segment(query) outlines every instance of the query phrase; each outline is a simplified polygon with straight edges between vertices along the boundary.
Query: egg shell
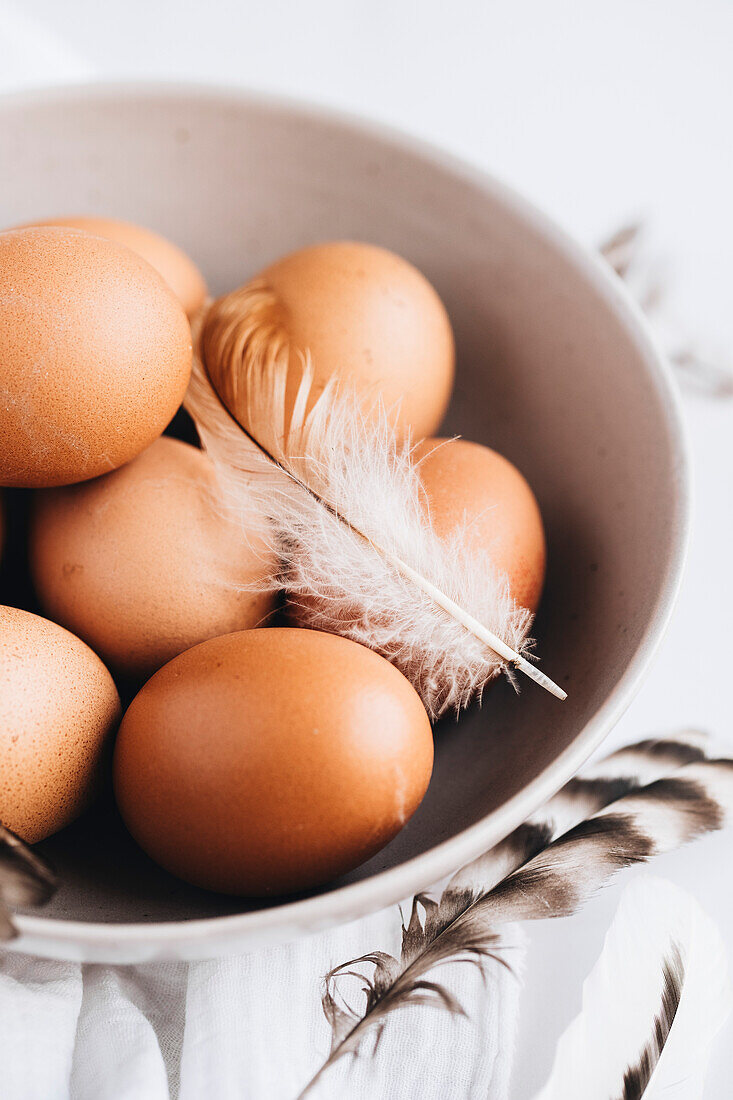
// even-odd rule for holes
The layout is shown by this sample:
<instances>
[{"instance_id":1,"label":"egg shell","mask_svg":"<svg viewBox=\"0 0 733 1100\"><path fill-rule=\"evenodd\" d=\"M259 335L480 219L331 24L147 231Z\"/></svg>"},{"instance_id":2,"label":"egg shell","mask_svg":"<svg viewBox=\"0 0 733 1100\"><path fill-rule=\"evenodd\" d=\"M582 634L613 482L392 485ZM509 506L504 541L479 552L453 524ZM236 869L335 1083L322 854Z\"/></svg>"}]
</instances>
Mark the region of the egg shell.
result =
<instances>
[{"instance_id":1,"label":"egg shell","mask_svg":"<svg viewBox=\"0 0 733 1100\"><path fill-rule=\"evenodd\" d=\"M251 896L279 895L323 884L357 866L381 849L402 827L420 803L429 782L433 758L432 730L419 698L407 680L383 658L353 642L326 633L284 628L239 632L202 643L166 665L140 690L123 719L115 749L114 776L116 797L127 827L146 852L166 869L196 885L226 893Z\"/></svg>"},{"instance_id":2,"label":"egg shell","mask_svg":"<svg viewBox=\"0 0 733 1100\"><path fill-rule=\"evenodd\" d=\"M415 448L414 454L436 533L446 539L458 528L465 527L469 544L489 555L497 571L507 576L510 590L518 605L534 611L538 606L544 581L546 554L546 543L540 510L530 486L516 467L500 454L479 444L460 439L431 438L424 441Z\"/></svg>"},{"instance_id":3,"label":"egg shell","mask_svg":"<svg viewBox=\"0 0 733 1100\"><path fill-rule=\"evenodd\" d=\"M190 258L175 244L149 229L122 220L100 217L75 215L41 220L17 228L26 228L30 226L51 226L75 228L118 243L127 247L140 256L156 269L179 300L189 318L197 312L206 298L207 290L202 274Z\"/></svg>"},{"instance_id":4,"label":"egg shell","mask_svg":"<svg viewBox=\"0 0 733 1100\"><path fill-rule=\"evenodd\" d=\"M132 677L146 677L179 653L208 638L258 625L274 607L274 593L261 587L273 561L262 540L225 515L217 499L216 477L210 460L197 448L164 436L122 469L86 483L37 493L30 545L32 574L44 612L82 637L114 670Z\"/></svg>"},{"instance_id":5,"label":"egg shell","mask_svg":"<svg viewBox=\"0 0 733 1100\"><path fill-rule=\"evenodd\" d=\"M0 606L0 821L31 844L63 828L86 809L96 795L110 742L120 717L119 699L111 676L99 658L84 643L63 628L36 615L10 607Z\"/></svg>"},{"instance_id":6,"label":"egg shell","mask_svg":"<svg viewBox=\"0 0 733 1100\"><path fill-rule=\"evenodd\" d=\"M180 404L190 375L192 353L190 327L178 300L151 266L124 246L75 230L60 228L34 228L0 233L0 382L4 398L0 406L0 484L29 487L53 486L85 480L116 468L133 458L161 434Z\"/></svg>"},{"instance_id":7,"label":"egg shell","mask_svg":"<svg viewBox=\"0 0 733 1100\"><path fill-rule=\"evenodd\" d=\"M314 368L314 391L319 391L334 374L364 396L366 406L381 398L403 435L409 428L414 439L435 433L446 411L453 385L455 352L452 329L444 305L427 279L410 263L384 248L359 242L339 241L312 246L288 255L261 272L260 280L273 289L282 307L282 323L291 345L291 366L299 367L301 353L309 350Z\"/></svg>"}]
</instances>

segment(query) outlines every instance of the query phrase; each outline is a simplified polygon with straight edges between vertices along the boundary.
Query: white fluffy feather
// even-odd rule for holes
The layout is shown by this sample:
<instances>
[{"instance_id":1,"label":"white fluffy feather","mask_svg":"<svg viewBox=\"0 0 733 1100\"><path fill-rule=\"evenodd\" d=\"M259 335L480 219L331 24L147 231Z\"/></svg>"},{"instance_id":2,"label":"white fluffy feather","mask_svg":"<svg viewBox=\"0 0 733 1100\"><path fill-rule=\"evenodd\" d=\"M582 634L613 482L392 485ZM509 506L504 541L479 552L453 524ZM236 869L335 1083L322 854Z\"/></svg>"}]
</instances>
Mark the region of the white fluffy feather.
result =
<instances>
[{"instance_id":1,"label":"white fluffy feather","mask_svg":"<svg viewBox=\"0 0 733 1100\"><path fill-rule=\"evenodd\" d=\"M584 985L582 1010L560 1039L551 1076L536 1100L674 1100L700 1100L712 1041L728 1017L731 1001L726 952L716 927L690 895L668 882L645 875L631 884L624 893L600 957ZM660 1022L667 1015L667 1026Z\"/></svg>"},{"instance_id":2,"label":"white fluffy feather","mask_svg":"<svg viewBox=\"0 0 733 1100\"><path fill-rule=\"evenodd\" d=\"M243 528L251 530L255 516L264 517L283 568L271 583L284 589L299 609L300 623L342 635L382 653L412 681L433 718L448 709L458 710L480 694L486 683L506 667L506 661L440 607L388 559L398 559L517 651L524 649L531 615L514 603L504 578L496 575L488 555L469 550L464 530L443 542L435 535L417 471L407 446L398 447L386 410L374 408L368 421L354 397L329 386L307 412L313 374L306 360L291 422L285 423L286 387L293 374L286 364L256 362L248 364L246 384L225 401L236 410L236 421L225 409L199 360L196 364L186 404L195 421L204 446L215 463L231 504L243 514ZM257 444L286 467L291 477L254 447L237 422L258 425Z\"/></svg>"}]
</instances>

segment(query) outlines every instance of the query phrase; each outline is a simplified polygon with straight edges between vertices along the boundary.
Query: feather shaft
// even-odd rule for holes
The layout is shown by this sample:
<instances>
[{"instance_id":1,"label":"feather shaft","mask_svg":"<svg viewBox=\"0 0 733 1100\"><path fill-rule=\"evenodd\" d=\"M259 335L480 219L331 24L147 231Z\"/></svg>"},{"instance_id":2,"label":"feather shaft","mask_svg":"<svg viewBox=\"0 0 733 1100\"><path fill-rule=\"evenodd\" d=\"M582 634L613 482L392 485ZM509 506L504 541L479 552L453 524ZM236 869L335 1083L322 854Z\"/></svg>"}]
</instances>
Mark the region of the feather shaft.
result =
<instances>
[{"instance_id":1,"label":"feather shaft","mask_svg":"<svg viewBox=\"0 0 733 1100\"><path fill-rule=\"evenodd\" d=\"M299 607L319 603L319 617L309 625L343 634L380 651L412 679L433 718L449 707L460 709L499 671L518 670L561 701L567 693L526 657L522 648L530 615L513 604L503 578L497 578L485 556L473 563L472 606L454 577L471 571L466 549L457 567L454 562L456 546L440 548L424 506L418 509L419 477L406 452L400 452L385 409L380 411L374 429L353 395L339 392L335 381L314 396L312 365L305 355L294 397L288 398L294 377L282 331L265 287L250 287L214 302L195 328L196 363L185 405L195 420L202 442L230 485L243 475L247 457L236 453L237 431L263 460L363 544L361 559L343 538L338 541L319 518L272 481L261 464L238 495L259 494L299 569L283 569L278 581ZM343 580L332 580L321 566L335 555L343 562ZM431 561L447 584L426 572L425 563ZM383 562L383 578L378 577L371 555ZM381 535L375 514L387 525L388 538ZM418 617L421 626L411 632L411 621ZM459 641L461 631L472 643ZM361 589L353 583L362 574ZM390 604L385 592L396 594ZM374 599L383 589L382 602Z\"/></svg>"},{"instance_id":2,"label":"feather shaft","mask_svg":"<svg viewBox=\"0 0 733 1100\"><path fill-rule=\"evenodd\" d=\"M454 601L398 556L378 543L349 521L339 511L292 471L284 460L277 458L245 427L233 415L224 404L222 407L233 423L237 424L244 434L266 459L278 468L296 485L327 510L338 521L346 525L428 596L448 614L508 662L561 701L567 700L567 693L538 668L533 665L477 620L470 615ZM296 403L296 411L305 405Z\"/></svg>"},{"instance_id":3,"label":"feather shaft","mask_svg":"<svg viewBox=\"0 0 733 1100\"><path fill-rule=\"evenodd\" d=\"M507 662L561 701L567 700L567 693L546 675L465 611L456 603L405 562L373 543L377 550L432 599L438 605L478 639L492 649Z\"/></svg>"}]
</instances>

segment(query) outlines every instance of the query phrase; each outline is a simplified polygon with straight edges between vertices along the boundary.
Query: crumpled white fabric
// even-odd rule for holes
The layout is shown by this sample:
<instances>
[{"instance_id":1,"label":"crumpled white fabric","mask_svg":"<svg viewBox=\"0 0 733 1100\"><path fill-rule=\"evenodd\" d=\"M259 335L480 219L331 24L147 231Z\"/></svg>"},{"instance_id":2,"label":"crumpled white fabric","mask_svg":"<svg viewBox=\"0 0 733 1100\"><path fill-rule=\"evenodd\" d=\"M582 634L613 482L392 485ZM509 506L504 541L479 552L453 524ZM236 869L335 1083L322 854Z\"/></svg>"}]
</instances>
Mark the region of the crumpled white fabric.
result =
<instances>
[{"instance_id":1,"label":"crumpled white fabric","mask_svg":"<svg viewBox=\"0 0 733 1100\"><path fill-rule=\"evenodd\" d=\"M0 957L0 1095L3 1100L229 1100L295 1100L328 1055L331 1035L320 1002L322 976L333 966L376 949L399 953L401 916L397 906L348 925L292 944L223 960L116 967L47 961L5 950ZM403 1100L507 1100L524 946L521 932L513 927L506 932L505 965L491 961L485 979L468 963L448 964L432 975L447 985L468 1014L462 1018L434 1008L407 1007L391 1016L375 1054L369 1037L358 1060L346 1056L328 1070L310 1096L315 1100L382 1097Z\"/></svg>"}]
</instances>

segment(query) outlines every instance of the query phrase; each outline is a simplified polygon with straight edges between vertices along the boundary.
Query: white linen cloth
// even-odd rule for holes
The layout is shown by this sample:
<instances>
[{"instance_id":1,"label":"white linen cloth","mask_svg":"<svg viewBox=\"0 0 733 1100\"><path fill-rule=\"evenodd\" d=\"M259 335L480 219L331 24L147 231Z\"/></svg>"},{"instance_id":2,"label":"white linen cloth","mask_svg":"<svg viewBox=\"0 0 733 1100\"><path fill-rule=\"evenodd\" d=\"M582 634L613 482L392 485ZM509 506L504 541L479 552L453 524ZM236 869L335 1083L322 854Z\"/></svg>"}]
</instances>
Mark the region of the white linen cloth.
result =
<instances>
[{"instance_id":1,"label":"white linen cloth","mask_svg":"<svg viewBox=\"0 0 733 1100\"><path fill-rule=\"evenodd\" d=\"M258 1100L295 1100L330 1052L330 1030L320 1006L321 978L331 967L378 948L399 954L401 913L394 907L340 928L290 945L223 960L117 967L42 960L5 950L0 958L0 1095L3 1100ZM366 1037L360 1058L345 1057L329 1069L311 1095L316 1100L395 1098L402 1100L507 1100L517 1015L524 940L519 929L509 929L504 957L511 969L492 961L483 982L474 966L464 963L446 965L430 976L446 983L468 1014L464 1019L434 1008L404 1007L389 1020L373 1057L373 1038ZM362 1003L354 986L354 1005Z\"/></svg>"}]
</instances>

